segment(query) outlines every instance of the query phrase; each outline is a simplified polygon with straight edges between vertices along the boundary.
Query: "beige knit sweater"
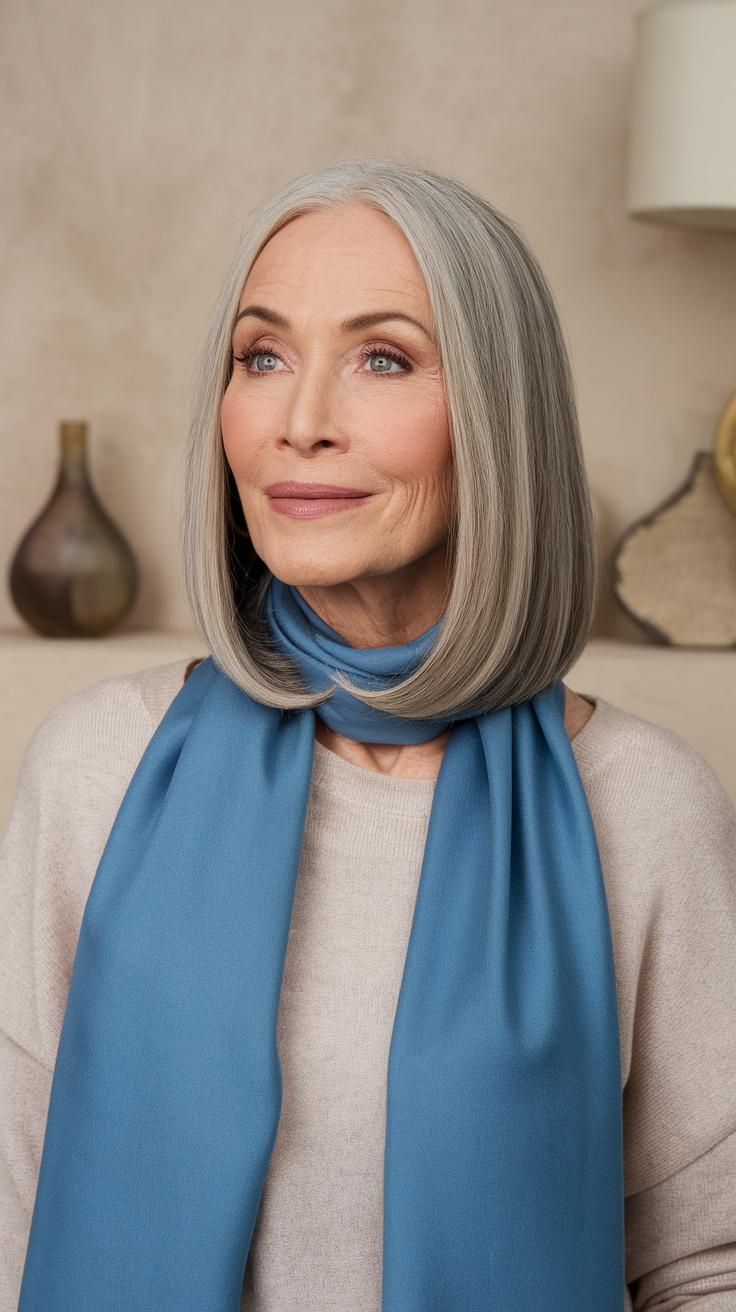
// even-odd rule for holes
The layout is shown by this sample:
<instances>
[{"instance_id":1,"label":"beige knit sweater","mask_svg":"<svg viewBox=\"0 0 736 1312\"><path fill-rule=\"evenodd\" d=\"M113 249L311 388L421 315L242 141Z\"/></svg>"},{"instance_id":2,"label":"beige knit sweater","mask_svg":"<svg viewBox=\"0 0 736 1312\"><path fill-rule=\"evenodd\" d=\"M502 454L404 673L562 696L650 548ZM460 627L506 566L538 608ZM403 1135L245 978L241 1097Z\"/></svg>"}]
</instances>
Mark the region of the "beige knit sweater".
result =
<instances>
[{"instance_id":1,"label":"beige knit sweater","mask_svg":"<svg viewBox=\"0 0 736 1312\"><path fill-rule=\"evenodd\" d=\"M627 1208L627 1275L636 1312L670 1312L685 1306L701 1312L736 1312L736 817L723 791L704 761L681 739L601 702L573 745L595 825L606 885L614 947L621 1033ZM434 787L430 781L387 778L355 767L317 745L305 834L285 966L277 1033L284 1078L282 1114L246 1271L242 1308L255 1312L380 1312L382 1164L388 1048ZM90 884L120 801L148 740L183 680L185 662L92 686L61 705L41 726L27 752L0 869L0 1310L15 1310L40 1157L51 1078L78 931Z\"/></svg>"}]
</instances>

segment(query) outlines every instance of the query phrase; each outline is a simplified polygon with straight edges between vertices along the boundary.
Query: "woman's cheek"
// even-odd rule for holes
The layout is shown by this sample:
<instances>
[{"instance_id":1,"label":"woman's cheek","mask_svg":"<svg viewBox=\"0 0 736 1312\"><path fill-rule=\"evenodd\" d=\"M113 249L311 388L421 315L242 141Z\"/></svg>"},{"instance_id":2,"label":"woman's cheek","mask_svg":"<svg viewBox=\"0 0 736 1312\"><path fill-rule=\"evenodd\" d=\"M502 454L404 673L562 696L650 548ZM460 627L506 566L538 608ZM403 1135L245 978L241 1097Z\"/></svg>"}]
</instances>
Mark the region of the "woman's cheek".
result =
<instances>
[{"instance_id":1,"label":"woman's cheek","mask_svg":"<svg viewBox=\"0 0 736 1312\"><path fill-rule=\"evenodd\" d=\"M231 393L230 385L222 398L220 410L220 419L223 444L228 461L232 465L231 455L234 451L235 444L234 437L236 429L236 417L237 411Z\"/></svg>"},{"instance_id":2,"label":"woman's cheek","mask_svg":"<svg viewBox=\"0 0 736 1312\"><path fill-rule=\"evenodd\" d=\"M235 391L228 388L223 398L220 414L222 437L226 457L231 468L236 475L247 469L254 444L255 435L254 428L255 417L251 408L246 412L245 407Z\"/></svg>"},{"instance_id":3,"label":"woman's cheek","mask_svg":"<svg viewBox=\"0 0 736 1312\"><path fill-rule=\"evenodd\" d=\"M421 415L414 415L383 431L375 449L376 456L386 473L404 482L409 482L442 479L444 472L450 468L452 452L447 421L442 415L438 416L436 406Z\"/></svg>"}]
</instances>

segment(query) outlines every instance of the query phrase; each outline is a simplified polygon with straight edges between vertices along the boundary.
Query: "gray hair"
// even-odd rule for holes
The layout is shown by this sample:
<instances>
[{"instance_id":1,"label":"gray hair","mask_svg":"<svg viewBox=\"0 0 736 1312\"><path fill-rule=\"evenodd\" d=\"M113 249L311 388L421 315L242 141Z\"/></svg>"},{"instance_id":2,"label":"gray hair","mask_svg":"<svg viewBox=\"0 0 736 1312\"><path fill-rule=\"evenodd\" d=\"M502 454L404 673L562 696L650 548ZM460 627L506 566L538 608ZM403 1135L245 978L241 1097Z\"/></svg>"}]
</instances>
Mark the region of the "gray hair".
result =
<instances>
[{"instance_id":1,"label":"gray hair","mask_svg":"<svg viewBox=\"0 0 736 1312\"><path fill-rule=\"evenodd\" d=\"M454 519L451 543L452 579L436 642L421 664L393 688L369 692L344 683L363 702L407 718L439 718L476 707L495 709L529 699L566 673L585 645L595 609L597 552L568 359L552 296L537 262L513 224L479 196L453 179L385 160L349 160L300 177L266 205L245 234L218 301L196 379L185 465L184 561L186 590L193 615L219 668L258 702L284 709L318 705L325 697L307 694L294 667L274 647L263 620L263 600L270 575L250 544L235 485L224 455L218 411L232 370L231 336L245 279L265 243L284 225L301 214L353 204L365 204L387 214L409 241L428 288L449 413L454 455Z\"/></svg>"}]
</instances>

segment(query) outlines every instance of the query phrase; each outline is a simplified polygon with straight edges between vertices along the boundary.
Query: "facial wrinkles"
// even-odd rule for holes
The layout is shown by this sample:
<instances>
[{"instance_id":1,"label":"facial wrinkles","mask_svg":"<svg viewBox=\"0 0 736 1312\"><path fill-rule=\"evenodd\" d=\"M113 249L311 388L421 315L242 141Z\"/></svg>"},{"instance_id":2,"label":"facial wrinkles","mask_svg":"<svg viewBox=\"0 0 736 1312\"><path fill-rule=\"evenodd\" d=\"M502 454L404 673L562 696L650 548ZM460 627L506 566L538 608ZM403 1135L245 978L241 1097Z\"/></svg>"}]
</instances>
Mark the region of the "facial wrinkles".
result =
<instances>
[{"instance_id":1,"label":"facial wrinkles","mask_svg":"<svg viewBox=\"0 0 736 1312\"><path fill-rule=\"evenodd\" d=\"M402 502L398 508L392 528L396 536L397 549L401 551L401 545L405 544L410 559L416 554L412 549L413 527L419 517L424 527L424 546L428 549L432 549L448 539L448 521L442 505L445 500L443 487L433 478L421 484L414 484L407 488Z\"/></svg>"},{"instance_id":2,"label":"facial wrinkles","mask_svg":"<svg viewBox=\"0 0 736 1312\"><path fill-rule=\"evenodd\" d=\"M432 334L431 312L427 321L427 296L423 283L413 270L411 274L395 269L391 282L385 280L385 261L363 245L332 238L324 250L299 234L299 219L276 235L283 238L277 250L274 239L265 247L252 269L241 298L241 307L251 303L264 303L283 315L283 306L278 303L284 300L299 304L299 326L308 334L320 333L328 322L333 335L339 336L343 322L359 313L396 308L416 319ZM360 306L358 311L343 312L343 306ZM334 275L340 269L339 283ZM280 270L276 277L274 265Z\"/></svg>"}]
</instances>

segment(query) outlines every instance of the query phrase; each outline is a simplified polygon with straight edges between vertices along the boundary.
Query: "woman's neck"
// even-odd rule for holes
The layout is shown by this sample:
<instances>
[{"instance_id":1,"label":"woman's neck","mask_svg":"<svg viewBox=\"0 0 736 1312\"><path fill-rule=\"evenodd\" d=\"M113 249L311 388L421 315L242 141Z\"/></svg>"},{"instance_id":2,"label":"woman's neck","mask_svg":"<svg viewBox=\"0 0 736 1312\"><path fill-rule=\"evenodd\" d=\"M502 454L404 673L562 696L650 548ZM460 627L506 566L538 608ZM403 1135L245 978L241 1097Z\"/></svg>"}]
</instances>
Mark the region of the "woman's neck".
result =
<instances>
[{"instance_id":1,"label":"woman's neck","mask_svg":"<svg viewBox=\"0 0 736 1312\"><path fill-rule=\"evenodd\" d=\"M444 543L422 558L388 574L374 576L326 586L316 585L297 585L297 591L320 618L355 648L366 649L404 645L428 630L441 616L447 601L447 549Z\"/></svg>"},{"instance_id":2,"label":"woman's neck","mask_svg":"<svg viewBox=\"0 0 736 1312\"><path fill-rule=\"evenodd\" d=\"M315 585L298 586L298 592L320 618L355 648L366 649L404 645L424 633L439 619L446 605L447 589L447 543L442 543L430 553L392 573L327 586ZM368 770L396 778L437 779L449 730L425 743L408 745L361 743L333 731L316 715L316 740L344 760ZM571 740L584 725L595 708L566 688L565 726Z\"/></svg>"}]
</instances>

